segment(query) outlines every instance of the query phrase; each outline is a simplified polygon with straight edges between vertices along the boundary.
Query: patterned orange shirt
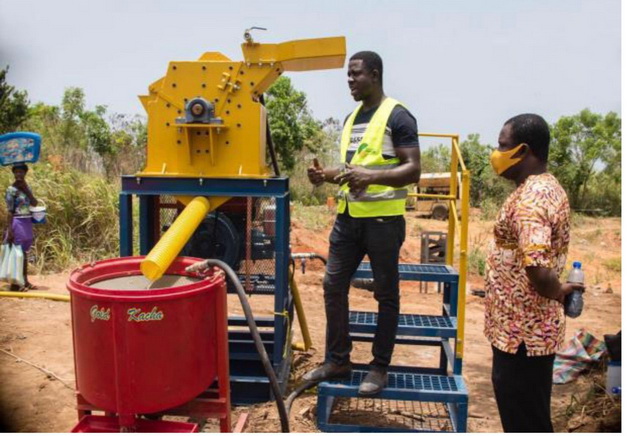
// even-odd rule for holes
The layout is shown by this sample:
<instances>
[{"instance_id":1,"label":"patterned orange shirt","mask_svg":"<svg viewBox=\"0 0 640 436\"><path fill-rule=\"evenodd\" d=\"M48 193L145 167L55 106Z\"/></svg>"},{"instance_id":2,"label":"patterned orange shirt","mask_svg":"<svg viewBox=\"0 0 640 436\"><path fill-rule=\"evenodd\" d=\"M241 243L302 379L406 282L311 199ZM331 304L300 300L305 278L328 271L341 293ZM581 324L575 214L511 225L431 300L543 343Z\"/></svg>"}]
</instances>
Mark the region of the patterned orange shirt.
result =
<instances>
[{"instance_id":1,"label":"patterned orange shirt","mask_svg":"<svg viewBox=\"0 0 640 436\"><path fill-rule=\"evenodd\" d=\"M526 274L525 267L536 266L555 269L559 278L565 266L570 236L570 210L566 193L555 177L548 173L530 176L510 195L501 208L494 229L494 237L490 245L486 273L485 326L484 333L492 345L504 352L515 354L520 344L524 341L528 356L541 356L555 353L564 341L565 327L565 317L562 303L542 296L535 291Z\"/></svg>"}]
</instances>

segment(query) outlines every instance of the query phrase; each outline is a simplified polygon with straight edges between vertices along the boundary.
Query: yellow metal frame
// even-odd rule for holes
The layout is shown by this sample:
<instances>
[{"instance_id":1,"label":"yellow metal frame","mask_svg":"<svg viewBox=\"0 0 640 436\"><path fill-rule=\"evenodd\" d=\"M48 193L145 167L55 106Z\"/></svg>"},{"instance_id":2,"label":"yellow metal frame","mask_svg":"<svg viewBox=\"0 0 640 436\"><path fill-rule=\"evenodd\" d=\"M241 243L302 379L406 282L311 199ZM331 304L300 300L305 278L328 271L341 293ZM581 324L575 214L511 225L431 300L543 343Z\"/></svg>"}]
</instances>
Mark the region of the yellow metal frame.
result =
<instances>
[{"instance_id":1,"label":"yellow metal frame","mask_svg":"<svg viewBox=\"0 0 640 436\"><path fill-rule=\"evenodd\" d=\"M468 256L468 232L470 197L470 173L463 161L459 143L459 135L453 134L419 133L419 137L438 138L447 138L451 140L450 193L456 193L447 195L429 194L409 194L414 197L447 200L449 204L448 233L447 242L446 264L454 266L455 246L456 238L459 238L459 267L458 304L457 311L458 323L456 353L456 357L463 358L465 321L466 291ZM460 202L460 219L458 219L458 212L456 202L459 196ZM458 183L458 167L462 174L460 190Z\"/></svg>"}]
</instances>

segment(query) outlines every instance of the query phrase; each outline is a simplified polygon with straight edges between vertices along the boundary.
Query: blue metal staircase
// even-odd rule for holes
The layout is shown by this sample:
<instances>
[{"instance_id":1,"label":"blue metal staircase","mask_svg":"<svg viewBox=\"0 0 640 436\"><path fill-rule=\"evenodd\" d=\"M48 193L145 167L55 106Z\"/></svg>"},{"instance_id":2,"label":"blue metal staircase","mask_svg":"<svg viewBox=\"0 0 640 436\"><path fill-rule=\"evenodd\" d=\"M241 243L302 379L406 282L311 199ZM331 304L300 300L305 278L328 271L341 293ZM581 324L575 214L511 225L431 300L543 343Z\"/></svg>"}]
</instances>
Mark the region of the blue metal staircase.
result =
<instances>
[{"instance_id":1,"label":"blue metal staircase","mask_svg":"<svg viewBox=\"0 0 640 436\"><path fill-rule=\"evenodd\" d=\"M466 432L468 393L462 377L462 358L455 354L458 337L458 272L450 266L438 264L399 264L400 280L444 283L442 315L400 314L396 344L437 347L441 350L439 367L390 366L389 371L389 382L387 387L375 397L359 397L358 388L368 369L368 365L355 365L350 379L323 382L319 385L317 421L320 430L328 432ZM353 341L372 342L377 322L377 312L350 311L350 335ZM373 278L369 262L362 262L353 278Z\"/></svg>"}]
</instances>

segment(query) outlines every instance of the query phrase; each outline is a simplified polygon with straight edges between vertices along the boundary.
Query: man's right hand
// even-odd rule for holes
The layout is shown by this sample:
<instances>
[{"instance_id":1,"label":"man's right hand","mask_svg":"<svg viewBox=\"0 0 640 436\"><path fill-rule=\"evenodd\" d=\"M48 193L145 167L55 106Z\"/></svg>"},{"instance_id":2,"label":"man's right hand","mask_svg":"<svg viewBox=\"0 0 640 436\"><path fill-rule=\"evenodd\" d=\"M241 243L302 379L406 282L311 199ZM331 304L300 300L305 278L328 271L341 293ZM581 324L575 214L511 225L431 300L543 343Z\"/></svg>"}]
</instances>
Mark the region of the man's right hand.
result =
<instances>
[{"instance_id":1,"label":"man's right hand","mask_svg":"<svg viewBox=\"0 0 640 436\"><path fill-rule=\"evenodd\" d=\"M318 162L317 158L313 158L313 166L309 167L307 171L308 177L311 183L315 186L320 186L326 180L326 176L323 168Z\"/></svg>"}]
</instances>

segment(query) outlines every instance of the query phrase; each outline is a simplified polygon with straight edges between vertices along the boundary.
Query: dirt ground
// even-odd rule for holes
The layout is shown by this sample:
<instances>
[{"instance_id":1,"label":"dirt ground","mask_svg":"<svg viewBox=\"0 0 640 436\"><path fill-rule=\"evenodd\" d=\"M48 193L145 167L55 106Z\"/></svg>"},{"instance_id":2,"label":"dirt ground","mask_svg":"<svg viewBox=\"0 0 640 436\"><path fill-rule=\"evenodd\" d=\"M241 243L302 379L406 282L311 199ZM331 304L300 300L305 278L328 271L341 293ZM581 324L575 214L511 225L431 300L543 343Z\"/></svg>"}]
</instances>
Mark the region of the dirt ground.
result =
<instances>
[{"instance_id":1,"label":"dirt ground","mask_svg":"<svg viewBox=\"0 0 640 436\"><path fill-rule=\"evenodd\" d=\"M0 423L4 431L27 432L68 432L77 422L74 392L74 374L69 303L38 299L0 298ZM569 259L583 261L586 278L585 310L580 318L568 320L566 340L570 339L578 329L583 328L598 337L621 330L621 276L620 269L621 219L579 218L573 228ZM483 279L473 270L468 277L463 375L470 393L468 428L470 432L501 432L501 427L490 380L491 350L483 335L483 298L471 295L470 290L483 288ZM296 382L304 372L321 361L324 347L324 315L321 284L323 271L321 263L309 262L305 275L298 269L296 278L302 297L315 348L307 353L296 352L291 381ZM586 376L576 382L554 387L552 407L556 431L580 430L580 425L567 423L566 412L573 398L586 394L592 384ZM441 297L432 286L425 295L416 283L401 283L401 311L407 313L440 314ZM419 260L421 230L445 230L445 223L424 219L410 212L407 224L407 239L401 251L402 262L415 262ZM291 243L294 252L314 251L326 255L329 227L319 231L307 231L301 222L293 221ZM274 403L234 409L234 419L242 412L249 412L249 423L245 431L262 432L278 432L279 424ZM294 404L291 416L291 430L295 432L318 432L315 422L315 394L305 394ZM436 363L437 352L426 347L397 346L392 363L414 365ZM491 222L481 221L476 214L470 224L469 252L482 253L491 234ZM33 281L44 292L67 294L65 286L68 273L34 277ZM352 288L350 299L351 308L375 310L375 303L370 292ZM357 344L352 359L364 364L370 360L370 344ZM253 302L256 312L268 313L267 301L256 296ZM240 313L233 294L229 298L232 313ZM297 324L293 342L302 341ZM215 431L216 425L211 422L204 429Z\"/></svg>"}]
</instances>

